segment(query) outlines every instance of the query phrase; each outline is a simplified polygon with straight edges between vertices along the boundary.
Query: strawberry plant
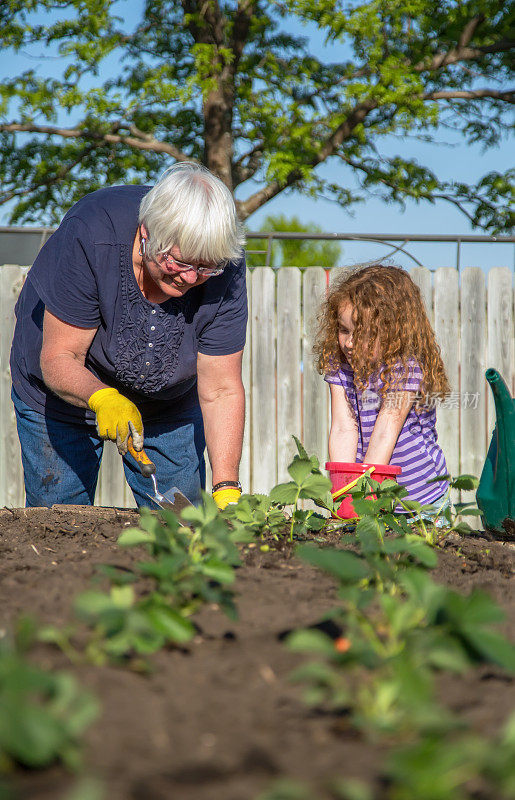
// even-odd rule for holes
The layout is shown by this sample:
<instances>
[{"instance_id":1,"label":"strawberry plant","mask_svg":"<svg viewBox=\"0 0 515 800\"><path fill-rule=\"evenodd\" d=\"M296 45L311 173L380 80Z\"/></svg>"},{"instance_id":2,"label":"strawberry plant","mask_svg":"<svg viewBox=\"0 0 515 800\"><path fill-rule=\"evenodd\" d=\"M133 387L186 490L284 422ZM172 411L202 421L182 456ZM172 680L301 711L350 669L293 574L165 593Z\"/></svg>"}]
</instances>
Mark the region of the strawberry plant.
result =
<instances>
[{"instance_id":1,"label":"strawberry plant","mask_svg":"<svg viewBox=\"0 0 515 800\"><path fill-rule=\"evenodd\" d=\"M73 676L65 672L50 672L33 665L28 659L28 652L34 636L34 625L28 620L21 620L12 638L4 634L0 640L0 772L7 772L15 763L30 768L42 768L59 761L72 770L80 765L80 740L85 731L98 715L99 707L94 697L79 686Z\"/></svg>"},{"instance_id":2,"label":"strawberry plant","mask_svg":"<svg viewBox=\"0 0 515 800\"><path fill-rule=\"evenodd\" d=\"M515 795L515 715L513 715L498 735L491 739L474 734L467 730L454 729L446 732L424 734L415 741L392 748L386 758L383 770L383 790L380 795L381 800L477 800L511 800ZM374 787L362 780L353 780L338 778L331 781L331 800L377 800L378 796Z\"/></svg>"},{"instance_id":3,"label":"strawberry plant","mask_svg":"<svg viewBox=\"0 0 515 800\"><path fill-rule=\"evenodd\" d=\"M287 469L293 480L275 486L271 491L268 500L261 496L258 504L249 500L247 496L243 496L238 503L226 513L226 517L249 530L259 533L259 524L265 513L268 524L272 526L272 534L277 537L287 524L289 531L289 541L293 540L294 536L302 537L309 531L320 531L327 525L327 519L310 509L305 510L300 507L303 500L311 500L320 508L332 510L333 506L331 495L331 481L321 472L319 462L316 456L309 456L300 441L294 436L298 452ZM292 506L290 517L286 517L283 509L288 506Z\"/></svg>"},{"instance_id":4,"label":"strawberry plant","mask_svg":"<svg viewBox=\"0 0 515 800\"><path fill-rule=\"evenodd\" d=\"M438 584L419 567L406 568L398 578L402 594L377 593L373 586L362 586L368 570L365 560L352 553L320 549L305 545L298 548L299 555L310 563L320 567L339 579L341 605L331 613L331 619L341 626L345 638L335 641L320 630L297 631L289 637L289 646L295 650L319 654L323 665L311 664L297 671L295 677L309 683L308 701L318 705L322 703L336 709L344 707L352 713L354 724L363 729L392 731L410 725L430 725L434 720L433 676L437 670L450 670L461 673L475 663L494 662L510 672L515 672L515 647L489 626L502 620L502 612L489 595L476 591L466 598ZM443 713L437 710L437 720Z\"/></svg>"},{"instance_id":5,"label":"strawberry plant","mask_svg":"<svg viewBox=\"0 0 515 800\"><path fill-rule=\"evenodd\" d=\"M204 502L200 508L189 507L184 509L180 517L164 509L156 514L146 509L141 510L139 527L126 529L117 540L120 547L145 547L148 557L138 562L132 570L120 570L106 566L100 571L111 582L108 592L89 590L77 596L74 607L77 620L86 626L86 635L82 637L76 624L61 628L46 625L39 633L40 640L56 644L75 662L86 659L99 665L109 661L129 663L134 669L147 669L145 657L167 645L183 645L195 635L195 628L190 618L204 603L216 604L232 619L236 614L231 585L235 578L234 568L240 564L240 558L237 543L252 540L253 533L240 526L233 528L219 512L212 498L204 493ZM137 592L136 584L144 582L147 587ZM154 585L148 590L148 580Z\"/></svg>"}]
</instances>

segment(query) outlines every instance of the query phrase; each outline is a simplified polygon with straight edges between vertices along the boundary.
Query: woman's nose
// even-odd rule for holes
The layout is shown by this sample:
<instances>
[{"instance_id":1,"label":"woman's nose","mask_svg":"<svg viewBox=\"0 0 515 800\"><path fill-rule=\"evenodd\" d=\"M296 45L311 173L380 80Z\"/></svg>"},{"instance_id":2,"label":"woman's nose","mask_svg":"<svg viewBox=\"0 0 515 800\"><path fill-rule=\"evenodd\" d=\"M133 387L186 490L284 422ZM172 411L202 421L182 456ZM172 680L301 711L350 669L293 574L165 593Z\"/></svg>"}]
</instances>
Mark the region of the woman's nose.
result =
<instances>
[{"instance_id":1,"label":"woman's nose","mask_svg":"<svg viewBox=\"0 0 515 800\"><path fill-rule=\"evenodd\" d=\"M193 285L199 278L198 272L194 269L190 269L181 273L181 278L187 283Z\"/></svg>"}]
</instances>

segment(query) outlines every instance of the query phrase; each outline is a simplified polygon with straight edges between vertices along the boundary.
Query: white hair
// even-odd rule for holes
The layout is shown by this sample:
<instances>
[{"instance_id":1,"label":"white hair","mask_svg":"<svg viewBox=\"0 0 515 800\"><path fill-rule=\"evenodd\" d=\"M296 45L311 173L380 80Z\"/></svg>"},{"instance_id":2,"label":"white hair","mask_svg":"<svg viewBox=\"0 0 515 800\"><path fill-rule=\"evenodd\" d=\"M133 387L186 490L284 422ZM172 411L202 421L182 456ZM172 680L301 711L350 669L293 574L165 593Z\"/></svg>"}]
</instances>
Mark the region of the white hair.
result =
<instances>
[{"instance_id":1,"label":"white hair","mask_svg":"<svg viewBox=\"0 0 515 800\"><path fill-rule=\"evenodd\" d=\"M205 167L191 162L180 162L166 170L154 187L147 193L141 202L139 212L139 224L144 224L148 232L147 253L152 257L169 250L175 245L179 248L182 260L189 262L203 262L207 264L225 263L241 257L245 239L242 225L238 218L233 198L228 188Z\"/></svg>"}]
</instances>

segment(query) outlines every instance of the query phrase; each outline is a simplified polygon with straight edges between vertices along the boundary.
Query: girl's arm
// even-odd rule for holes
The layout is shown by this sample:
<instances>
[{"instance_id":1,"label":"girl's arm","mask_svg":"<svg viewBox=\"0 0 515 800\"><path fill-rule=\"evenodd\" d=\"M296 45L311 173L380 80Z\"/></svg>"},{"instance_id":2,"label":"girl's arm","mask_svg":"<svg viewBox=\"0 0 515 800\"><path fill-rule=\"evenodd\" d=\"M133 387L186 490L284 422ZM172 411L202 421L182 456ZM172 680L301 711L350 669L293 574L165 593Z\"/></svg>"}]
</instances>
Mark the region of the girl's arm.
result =
<instances>
[{"instance_id":1,"label":"girl's arm","mask_svg":"<svg viewBox=\"0 0 515 800\"><path fill-rule=\"evenodd\" d=\"M331 396L331 424L329 436L329 460L334 461L355 463L358 443L358 427L344 388L337 384L329 384Z\"/></svg>"},{"instance_id":2,"label":"girl's arm","mask_svg":"<svg viewBox=\"0 0 515 800\"><path fill-rule=\"evenodd\" d=\"M404 391L402 392L393 392L385 396L374 426L367 451L364 459L364 463L389 464L395 445L411 408L415 400L415 392Z\"/></svg>"}]
</instances>

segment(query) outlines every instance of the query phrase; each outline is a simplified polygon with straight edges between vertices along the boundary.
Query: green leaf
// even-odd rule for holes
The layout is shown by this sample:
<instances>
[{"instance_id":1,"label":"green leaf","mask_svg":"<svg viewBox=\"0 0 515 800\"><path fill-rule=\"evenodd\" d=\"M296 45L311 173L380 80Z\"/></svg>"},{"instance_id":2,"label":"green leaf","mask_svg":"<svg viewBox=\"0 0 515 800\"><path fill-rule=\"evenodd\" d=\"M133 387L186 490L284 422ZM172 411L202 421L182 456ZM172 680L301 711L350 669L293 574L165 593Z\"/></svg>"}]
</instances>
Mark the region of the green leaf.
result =
<instances>
[{"instance_id":1,"label":"green leaf","mask_svg":"<svg viewBox=\"0 0 515 800\"><path fill-rule=\"evenodd\" d=\"M145 610L146 615L157 632L167 637L167 639L179 644L185 643L191 640L195 634L195 629L191 621L185 618L173 609L163 606L153 606Z\"/></svg>"},{"instance_id":2,"label":"green leaf","mask_svg":"<svg viewBox=\"0 0 515 800\"><path fill-rule=\"evenodd\" d=\"M369 575L369 568L359 557L352 553L327 548L321 549L308 544L299 546L295 549L298 556L309 563L335 576L344 583L355 583L360 581Z\"/></svg>"},{"instance_id":3,"label":"green leaf","mask_svg":"<svg viewBox=\"0 0 515 800\"><path fill-rule=\"evenodd\" d=\"M96 572L109 580L113 585L125 585L131 583L133 583L138 580L138 576L131 570L122 568L115 565L101 564L96 567Z\"/></svg>"},{"instance_id":4,"label":"green leaf","mask_svg":"<svg viewBox=\"0 0 515 800\"><path fill-rule=\"evenodd\" d=\"M446 475L442 475L427 479L426 482L428 484L438 483L445 482L452 480L451 476L448 474L444 474Z\"/></svg>"},{"instance_id":5,"label":"green leaf","mask_svg":"<svg viewBox=\"0 0 515 800\"><path fill-rule=\"evenodd\" d=\"M462 632L466 639L485 660L495 663L512 673L515 673L515 646L501 635L493 631L471 627L465 624L462 628Z\"/></svg>"},{"instance_id":6,"label":"green leaf","mask_svg":"<svg viewBox=\"0 0 515 800\"><path fill-rule=\"evenodd\" d=\"M300 497L304 499L311 499L315 500L322 499L331 488L331 481L326 477L320 474L311 474L306 477L302 488L300 491Z\"/></svg>"},{"instance_id":7,"label":"green leaf","mask_svg":"<svg viewBox=\"0 0 515 800\"><path fill-rule=\"evenodd\" d=\"M59 721L51 716L45 708L27 704L23 707L18 707L17 718L13 718L12 711L9 707L3 709L4 718L0 723L0 743L5 749L6 743L11 755L19 762L31 767L40 767L48 765L56 758L63 743L64 736L63 727ZM7 723L10 727L10 731L7 730Z\"/></svg>"},{"instance_id":8,"label":"green leaf","mask_svg":"<svg viewBox=\"0 0 515 800\"><path fill-rule=\"evenodd\" d=\"M298 486L302 485L304 481L311 472L312 466L310 460L302 459L295 457L294 459L288 467L288 472Z\"/></svg>"},{"instance_id":9,"label":"green leaf","mask_svg":"<svg viewBox=\"0 0 515 800\"><path fill-rule=\"evenodd\" d=\"M292 632L287 638L286 641L288 648L297 652L305 652L314 653L325 656L333 657L335 653L334 641L326 634L319 630L307 629Z\"/></svg>"},{"instance_id":10,"label":"green leaf","mask_svg":"<svg viewBox=\"0 0 515 800\"><path fill-rule=\"evenodd\" d=\"M106 797L102 780L89 777L83 777L78 779L77 783L72 788L68 794L62 800L105 800Z\"/></svg>"},{"instance_id":11,"label":"green leaf","mask_svg":"<svg viewBox=\"0 0 515 800\"><path fill-rule=\"evenodd\" d=\"M287 483L279 484L272 488L270 495L271 500L276 503L283 505L295 504L297 498L298 488L296 484L292 482Z\"/></svg>"},{"instance_id":12,"label":"green leaf","mask_svg":"<svg viewBox=\"0 0 515 800\"><path fill-rule=\"evenodd\" d=\"M452 487L459 490L473 490L477 489L479 482L477 478L472 475L464 474L452 479L451 484Z\"/></svg>"},{"instance_id":13,"label":"green leaf","mask_svg":"<svg viewBox=\"0 0 515 800\"><path fill-rule=\"evenodd\" d=\"M433 636L430 632L425 634L424 638L428 652L427 658L429 663L436 669L463 673L470 667L471 661L466 651L461 642L454 637L435 630Z\"/></svg>"},{"instance_id":14,"label":"green leaf","mask_svg":"<svg viewBox=\"0 0 515 800\"><path fill-rule=\"evenodd\" d=\"M360 516L371 515L375 515L375 507L373 499L368 499L362 496L354 496L354 492L350 492L353 496L353 506L356 513Z\"/></svg>"},{"instance_id":15,"label":"green leaf","mask_svg":"<svg viewBox=\"0 0 515 800\"><path fill-rule=\"evenodd\" d=\"M384 526L380 520L376 517L371 517L365 516L357 523L356 532L362 550L365 555L369 554L378 553L382 550L382 540L385 531Z\"/></svg>"},{"instance_id":16,"label":"green leaf","mask_svg":"<svg viewBox=\"0 0 515 800\"><path fill-rule=\"evenodd\" d=\"M453 525L453 530L461 535L474 534L478 533L473 529L464 521L460 522L460 523Z\"/></svg>"},{"instance_id":17,"label":"green leaf","mask_svg":"<svg viewBox=\"0 0 515 800\"><path fill-rule=\"evenodd\" d=\"M482 511L476 507L467 507L467 504L464 504L464 507L458 509L458 504L456 504L455 507L456 514L460 516L476 516L478 517L482 515Z\"/></svg>"},{"instance_id":18,"label":"green leaf","mask_svg":"<svg viewBox=\"0 0 515 800\"><path fill-rule=\"evenodd\" d=\"M384 544L384 549L386 553L403 553L411 555L426 567L431 569L436 567L437 563L437 553L419 537L414 534L409 534L405 536L393 539L388 539Z\"/></svg>"},{"instance_id":19,"label":"green leaf","mask_svg":"<svg viewBox=\"0 0 515 800\"><path fill-rule=\"evenodd\" d=\"M337 778L332 784L332 790L336 800L374 800L374 794L373 789L361 780L350 778Z\"/></svg>"},{"instance_id":20,"label":"green leaf","mask_svg":"<svg viewBox=\"0 0 515 800\"><path fill-rule=\"evenodd\" d=\"M446 604L446 609L449 615L456 621L461 624L472 626L480 626L502 622L505 618L505 614L503 610L493 599L490 595L483 591L475 589L470 595L466 596L461 595L455 592L449 592Z\"/></svg>"},{"instance_id":21,"label":"green leaf","mask_svg":"<svg viewBox=\"0 0 515 800\"><path fill-rule=\"evenodd\" d=\"M120 547L132 547L151 543L155 541L155 535L142 530L138 528L129 528L120 534L117 542Z\"/></svg>"},{"instance_id":22,"label":"green leaf","mask_svg":"<svg viewBox=\"0 0 515 800\"><path fill-rule=\"evenodd\" d=\"M203 574L212 579L224 584L230 584L234 583L235 577L235 573L233 567L216 558L211 558L211 559L204 561L201 566Z\"/></svg>"},{"instance_id":23,"label":"green leaf","mask_svg":"<svg viewBox=\"0 0 515 800\"><path fill-rule=\"evenodd\" d=\"M327 519L318 514L314 513L309 513L305 523L308 530L317 532L323 529L327 524Z\"/></svg>"},{"instance_id":24,"label":"green leaf","mask_svg":"<svg viewBox=\"0 0 515 800\"><path fill-rule=\"evenodd\" d=\"M292 435L293 440L294 439L300 458L309 460L309 457L303 445L299 439L294 435Z\"/></svg>"},{"instance_id":25,"label":"green leaf","mask_svg":"<svg viewBox=\"0 0 515 800\"><path fill-rule=\"evenodd\" d=\"M74 605L76 613L81 617L94 618L103 613L114 608L114 604L110 595L103 593L92 591L87 591L78 595L75 601Z\"/></svg>"},{"instance_id":26,"label":"green leaf","mask_svg":"<svg viewBox=\"0 0 515 800\"><path fill-rule=\"evenodd\" d=\"M135 592L133 587L129 585L125 586L113 586L110 593L114 606L118 609L126 610L133 606L135 599Z\"/></svg>"}]
</instances>

